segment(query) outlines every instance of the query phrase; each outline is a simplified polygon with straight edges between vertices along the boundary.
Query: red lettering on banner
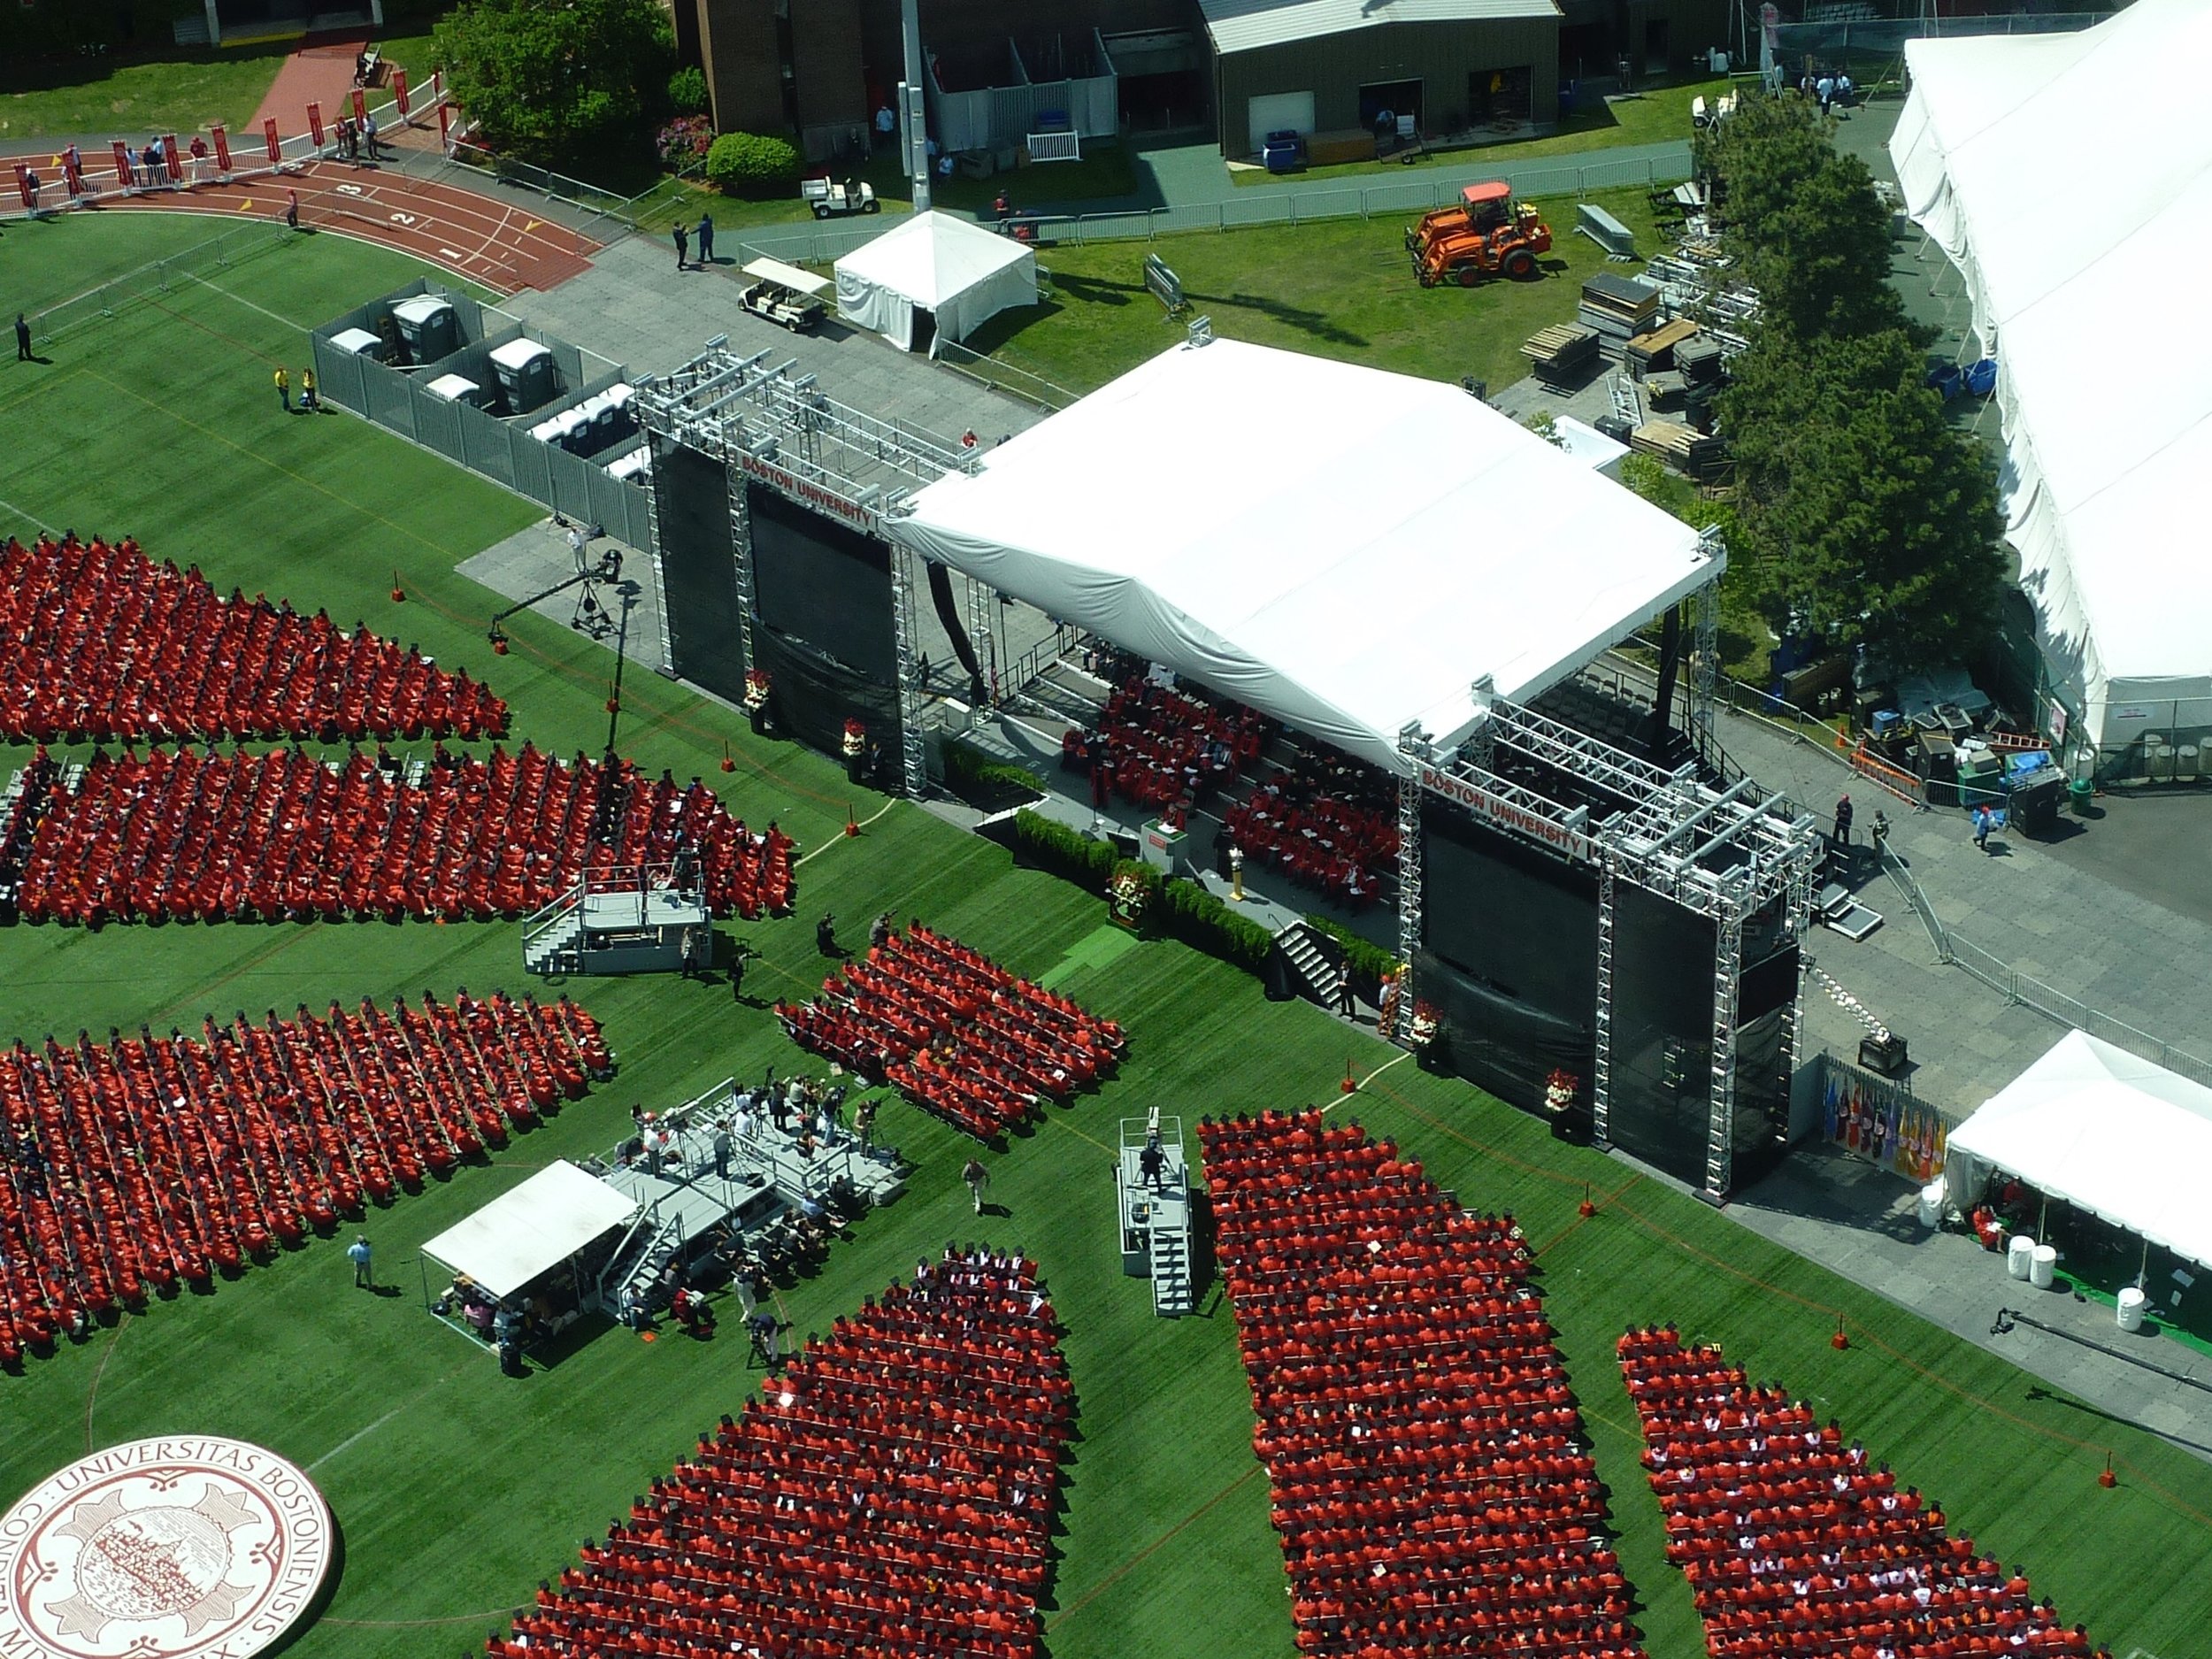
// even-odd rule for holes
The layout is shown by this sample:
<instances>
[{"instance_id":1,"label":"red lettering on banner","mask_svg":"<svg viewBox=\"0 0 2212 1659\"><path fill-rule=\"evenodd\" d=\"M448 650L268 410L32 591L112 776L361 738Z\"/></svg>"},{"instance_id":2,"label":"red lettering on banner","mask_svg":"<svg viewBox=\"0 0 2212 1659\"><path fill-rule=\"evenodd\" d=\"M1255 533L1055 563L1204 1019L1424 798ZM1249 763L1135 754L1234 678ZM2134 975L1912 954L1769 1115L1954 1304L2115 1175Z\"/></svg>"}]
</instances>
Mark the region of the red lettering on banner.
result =
<instances>
[{"instance_id":1,"label":"red lettering on banner","mask_svg":"<svg viewBox=\"0 0 2212 1659\"><path fill-rule=\"evenodd\" d=\"M311 101L307 107L311 137L315 147L320 150L325 142L325 132L323 118L319 102Z\"/></svg>"},{"instance_id":2,"label":"red lettering on banner","mask_svg":"<svg viewBox=\"0 0 2212 1659\"><path fill-rule=\"evenodd\" d=\"M134 183L133 168L128 150L123 140L111 141L111 150L119 187L127 189Z\"/></svg>"},{"instance_id":3,"label":"red lettering on banner","mask_svg":"<svg viewBox=\"0 0 2212 1659\"><path fill-rule=\"evenodd\" d=\"M874 530L878 520L871 510L821 486L804 480L748 453L739 453L741 468L795 500L826 511L864 530Z\"/></svg>"},{"instance_id":4,"label":"red lettering on banner","mask_svg":"<svg viewBox=\"0 0 2212 1659\"><path fill-rule=\"evenodd\" d=\"M219 122L211 124L211 132L219 173L227 174L232 171L232 161L226 126Z\"/></svg>"},{"instance_id":5,"label":"red lettering on banner","mask_svg":"<svg viewBox=\"0 0 2212 1659\"><path fill-rule=\"evenodd\" d=\"M1425 765L1420 775L1424 787L1462 805L1486 821L1538 842L1566 856L1588 862L1594 854L1588 835L1560 824L1540 813L1519 806L1470 781Z\"/></svg>"},{"instance_id":6,"label":"red lettering on banner","mask_svg":"<svg viewBox=\"0 0 2212 1659\"><path fill-rule=\"evenodd\" d=\"M395 104L400 115L403 119L411 115L411 99L406 71L402 67L395 65L393 72L393 88Z\"/></svg>"},{"instance_id":7,"label":"red lettering on banner","mask_svg":"<svg viewBox=\"0 0 2212 1659\"><path fill-rule=\"evenodd\" d=\"M263 130L268 159L272 165L280 165L281 159L281 145L276 119L273 117L264 119Z\"/></svg>"}]
</instances>

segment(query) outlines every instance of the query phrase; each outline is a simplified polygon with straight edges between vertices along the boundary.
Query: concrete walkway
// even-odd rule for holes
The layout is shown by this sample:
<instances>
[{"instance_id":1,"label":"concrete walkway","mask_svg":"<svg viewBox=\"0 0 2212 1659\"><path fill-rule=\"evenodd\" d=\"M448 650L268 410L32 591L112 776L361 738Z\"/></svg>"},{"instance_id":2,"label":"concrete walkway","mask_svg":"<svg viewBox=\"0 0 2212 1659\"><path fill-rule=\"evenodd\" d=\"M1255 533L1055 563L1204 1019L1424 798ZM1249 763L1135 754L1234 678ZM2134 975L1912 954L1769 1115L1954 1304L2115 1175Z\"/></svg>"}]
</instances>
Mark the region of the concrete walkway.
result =
<instances>
[{"instance_id":1,"label":"concrete walkway","mask_svg":"<svg viewBox=\"0 0 2212 1659\"><path fill-rule=\"evenodd\" d=\"M318 103L326 126L334 128L342 114L349 115L356 61L368 42L369 32L308 36L286 59L266 95L234 143L257 141L265 119L275 118L281 135L307 131L309 102ZM381 103L391 95L378 90L368 95L372 104Z\"/></svg>"}]
</instances>

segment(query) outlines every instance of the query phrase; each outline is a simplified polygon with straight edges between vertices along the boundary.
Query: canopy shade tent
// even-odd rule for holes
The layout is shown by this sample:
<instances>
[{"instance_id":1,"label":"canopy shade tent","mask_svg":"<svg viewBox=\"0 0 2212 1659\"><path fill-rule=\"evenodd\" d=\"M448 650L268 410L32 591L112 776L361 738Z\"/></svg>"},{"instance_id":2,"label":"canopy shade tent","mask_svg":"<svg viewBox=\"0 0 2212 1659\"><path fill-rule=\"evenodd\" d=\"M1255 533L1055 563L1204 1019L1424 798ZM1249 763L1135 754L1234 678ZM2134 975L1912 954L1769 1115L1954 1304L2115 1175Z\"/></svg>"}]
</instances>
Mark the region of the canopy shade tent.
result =
<instances>
[{"instance_id":1,"label":"canopy shade tent","mask_svg":"<svg viewBox=\"0 0 2212 1659\"><path fill-rule=\"evenodd\" d=\"M1455 387L1233 341L1173 348L917 494L889 525L893 536L918 551L1384 767L1402 770L1397 736L1410 723L1451 742L1474 723L1474 683L1486 673L1502 696L1532 697L1721 572L1694 530Z\"/></svg>"},{"instance_id":2,"label":"canopy shade tent","mask_svg":"<svg viewBox=\"0 0 2212 1659\"><path fill-rule=\"evenodd\" d=\"M1955 1190L1970 1195L1989 1169L1999 1170L2188 1260L2212 1263L2212 1090L2077 1030L2062 1037L2046 1055L1969 1118L1948 1137L1947 1163L1968 1162Z\"/></svg>"},{"instance_id":3,"label":"canopy shade tent","mask_svg":"<svg viewBox=\"0 0 2212 1659\"><path fill-rule=\"evenodd\" d=\"M458 1274L467 1274L488 1295L503 1300L574 1256L605 1233L626 1224L637 1210L637 1202L568 1161L557 1161L424 1245L421 1253Z\"/></svg>"},{"instance_id":4,"label":"canopy shade tent","mask_svg":"<svg viewBox=\"0 0 2212 1659\"><path fill-rule=\"evenodd\" d=\"M953 215L933 211L914 215L835 262L838 312L844 320L883 334L902 349L912 349L917 334L916 314L926 311L934 319L931 346L938 336L960 341L987 319L1007 308L1037 303L1036 258L1031 248Z\"/></svg>"},{"instance_id":5,"label":"canopy shade tent","mask_svg":"<svg viewBox=\"0 0 2212 1659\"><path fill-rule=\"evenodd\" d=\"M2000 363L1996 395L2005 426L2008 527L2055 684L2101 749L2121 749L2145 733L2212 727L2212 568L2195 547L2196 492L2212 467L2212 334L2163 313L2176 273L2212 265L2212 121L2206 120L2200 65L2212 52L2212 8L2197 0L2142 0L2082 33L1916 40L1905 46L1914 88L1890 147L1909 210L1964 273L1978 332Z\"/></svg>"}]
</instances>

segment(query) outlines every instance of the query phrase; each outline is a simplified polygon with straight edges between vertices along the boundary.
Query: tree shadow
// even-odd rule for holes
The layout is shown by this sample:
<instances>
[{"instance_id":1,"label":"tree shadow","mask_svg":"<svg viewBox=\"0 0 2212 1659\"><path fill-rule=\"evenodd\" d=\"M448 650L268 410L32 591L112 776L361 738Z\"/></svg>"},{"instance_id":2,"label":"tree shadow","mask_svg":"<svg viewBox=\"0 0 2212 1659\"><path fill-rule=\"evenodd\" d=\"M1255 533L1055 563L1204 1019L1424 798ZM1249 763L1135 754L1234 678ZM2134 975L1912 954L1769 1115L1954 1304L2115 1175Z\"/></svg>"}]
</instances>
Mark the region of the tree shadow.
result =
<instances>
[{"instance_id":1,"label":"tree shadow","mask_svg":"<svg viewBox=\"0 0 2212 1659\"><path fill-rule=\"evenodd\" d=\"M1202 301L1253 311L1320 341L1351 347L1365 347L1371 343L1367 338L1333 323L1323 312L1276 299L1247 294L1208 295L1187 291L1187 296L1194 302Z\"/></svg>"}]
</instances>

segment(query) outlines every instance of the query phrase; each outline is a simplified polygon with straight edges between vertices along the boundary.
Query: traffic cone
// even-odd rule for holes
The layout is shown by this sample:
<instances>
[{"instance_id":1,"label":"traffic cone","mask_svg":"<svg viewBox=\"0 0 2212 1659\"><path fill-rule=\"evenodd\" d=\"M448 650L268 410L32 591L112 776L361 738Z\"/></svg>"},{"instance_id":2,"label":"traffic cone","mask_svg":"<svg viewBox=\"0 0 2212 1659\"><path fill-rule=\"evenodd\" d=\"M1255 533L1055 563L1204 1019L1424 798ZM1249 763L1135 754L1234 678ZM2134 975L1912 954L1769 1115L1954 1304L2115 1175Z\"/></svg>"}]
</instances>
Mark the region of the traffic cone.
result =
<instances>
[{"instance_id":1,"label":"traffic cone","mask_svg":"<svg viewBox=\"0 0 2212 1659\"><path fill-rule=\"evenodd\" d=\"M394 603L403 603L406 596L401 583L400 574L396 567L390 595L391 599Z\"/></svg>"},{"instance_id":2,"label":"traffic cone","mask_svg":"<svg viewBox=\"0 0 2212 1659\"><path fill-rule=\"evenodd\" d=\"M724 754L720 764L721 771L726 773L733 772L736 768L726 739L724 744Z\"/></svg>"},{"instance_id":3,"label":"traffic cone","mask_svg":"<svg viewBox=\"0 0 2212 1659\"><path fill-rule=\"evenodd\" d=\"M849 803L847 822L844 831L845 835L849 837L857 837L860 833L860 827L855 817L852 808Z\"/></svg>"},{"instance_id":4,"label":"traffic cone","mask_svg":"<svg viewBox=\"0 0 2212 1659\"><path fill-rule=\"evenodd\" d=\"M1846 1333L1844 1317L1839 1314L1835 1331L1831 1339L1832 1348L1839 1351L1847 1349L1850 1346L1848 1338Z\"/></svg>"},{"instance_id":5,"label":"traffic cone","mask_svg":"<svg viewBox=\"0 0 2212 1659\"><path fill-rule=\"evenodd\" d=\"M618 698L610 696L605 704L605 709L611 715L619 713L620 705Z\"/></svg>"},{"instance_id":6,"label":"traffic cone","mask_svg":"<svg viewBox=\"0 0 2212 1659\"><path fill-rule=\"evenodd\" d=\"M2112 1455L2108 1450L2104 1469L2098 1477L2098 1484L2101 1488L2111 1489L2116 1486L2116 1477L2112 1467Z\"/></svg>"},{"instance_id":7,"label":"traffic cone","mask_svg":"<svg viewBox=\"0 0 2212 1659\"><path fill-rule=\"evenodd\" d=\"M492 649L495 656L503 656L508 655L509 646L506 638L503 637L495 638L492 642Z\"/></svg>"},{"instance_id":8,"label":"traffic cone","mask_svg":"<svg viewBox=\"0 0 2212 1659\"><path fill-rule=\"evenodd\" d=\"M1348 1095L1357 1091L1358 1084L1354 1072L1351 1060L1348 1057L1345 1075L1340 1083L1340 1094Z\"/></svg>"},{"instance_id":9,"label":"traffic cone","mask_svg":"<svg viewBox=\"0 0 2212 1659\"><path fill-rule=\"evenodd\" d=\"M1586 1192L1584 1197L1578 1205L1578 1213L1580 1217L1588 1218L1595 1213L1595 1206L1591 1194L1591 1185L1586 1181Z\"/></svg>"}]
</instances>

